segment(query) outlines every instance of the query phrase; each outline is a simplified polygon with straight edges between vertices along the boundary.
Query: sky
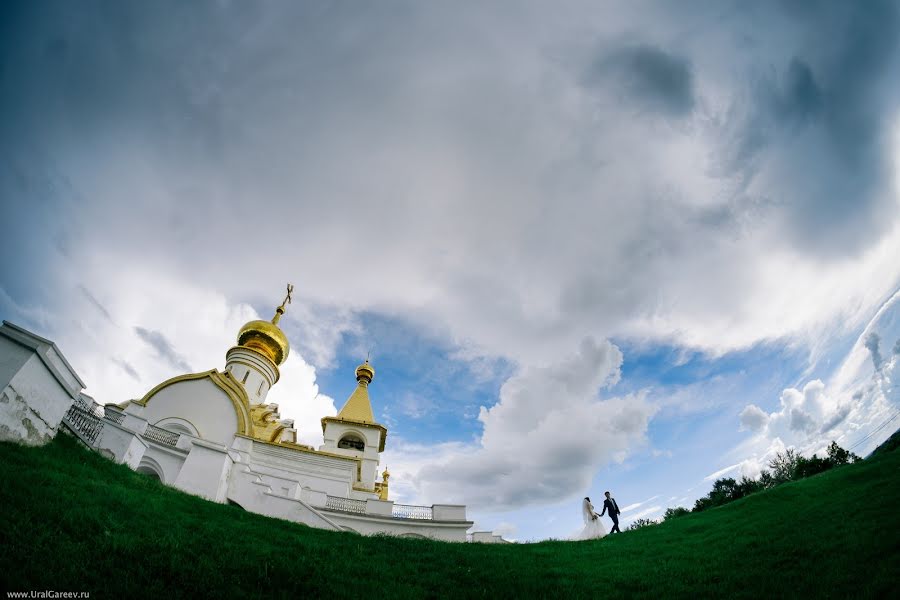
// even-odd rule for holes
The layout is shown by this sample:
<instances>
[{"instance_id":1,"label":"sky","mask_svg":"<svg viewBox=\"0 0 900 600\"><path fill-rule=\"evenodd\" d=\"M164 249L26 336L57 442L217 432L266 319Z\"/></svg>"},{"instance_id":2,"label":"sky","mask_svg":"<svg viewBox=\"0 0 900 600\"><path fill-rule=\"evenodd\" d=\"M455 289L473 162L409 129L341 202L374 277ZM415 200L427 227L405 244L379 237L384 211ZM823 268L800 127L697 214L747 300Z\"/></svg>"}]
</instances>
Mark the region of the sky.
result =
<instances>
[{"instance_id":1,"label":"sky","mask_svg":"<svg viewBox=\"0 0 900 600\"><path fill-rule=\"evenodd\" d=\"M353 370L369 354L376 371L370 392L376 417L391 430L381 465L390 467L392 499L411 504L465 503L476 527L522 541L573 537L581 528L580 499L610 490L623 510L623 523L660 516L667 507L692 506L718 476L756 475L776 452L792 447L810 456L834 440L864 456L898 427L900 325L900 9L895 2L353 2L5 2L0 5L0 316L55 341L100 403L137 398L169 376L222 367L242 323L271 316L291 281L296 293L281 323L292 348L270 397L306 444L321 444L320 417L336 413L355 385Z\"/></svg>"}]
</instances>

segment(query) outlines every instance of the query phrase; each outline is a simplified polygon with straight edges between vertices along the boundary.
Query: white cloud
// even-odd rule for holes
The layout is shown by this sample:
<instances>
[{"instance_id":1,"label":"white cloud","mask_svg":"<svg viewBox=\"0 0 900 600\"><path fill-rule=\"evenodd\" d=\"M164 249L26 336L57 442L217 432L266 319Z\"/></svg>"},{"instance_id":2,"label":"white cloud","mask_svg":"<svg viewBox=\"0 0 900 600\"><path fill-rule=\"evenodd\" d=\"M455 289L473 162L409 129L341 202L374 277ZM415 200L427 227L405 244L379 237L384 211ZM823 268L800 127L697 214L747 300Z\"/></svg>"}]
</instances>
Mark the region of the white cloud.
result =
<instances>
[{"instance_id":1,"label":"white cloud","mask_svg":"<svg viewBox=\"0 0 900 600\"><path fill-rule=\"evenodd\" d=\"M727 473L731 472L739 468L742 465L739 463L737 464L731 465L716 471L704 477L704 481L711 481L719 478Z\"/></svg>"},{"instance_id":2,"label":"white cloud","mask_svg":"<svg viewBox=\"0 0 900 600\"><path fill-rule=\"evenodd\" d=\"M622 461L635 446L643 442L648 422L655 410L641 394L600 399L597 392L618 380L622 357L618 349L607 341L584 339L578 353L546 366L525 368L504 383L498 403L489 408L483 407L479 416L484 431L476 444L447 444L430 448L419 445L400 445L385 462L402 465L411 487L400 491L422 501L462 502L481 510L500 510L561 500L588 489L592 478L601 466L611 461Z\"/></svg>"},{"instance_id":3,"label":"white cloud","mask_svg":"<svg viewBox=\"0 0 900 600\"><path fill-rule=\"evenodd\" d=\"M502 521L492 530L494 534L499 535L508 540L513 541L518 530L518 528L515 524L504 521Z\"/></svg>"},{"instance_id":4,"label":"white cloud","mask_svg":"<svg viewBox=\"0 0 900 600\"><path fill-rule=\"evenodd\" d=\"M867 435L897 411L900 406L900 388L894 382L898 359L897 353L885 358L880 351L880 339L900 336L900 322L896 308L900 302L900 291L886 301L866 326L827 384L818 378L808 382L801 388L787 388L782 391L778 410L767 414L755 405L749 405L740 413L741 427L752 430L756 435L740 445L738 451L752 455L740 464L742 475L755 476L777 452L793 447L804 454L823 453L826 446L833 440L859 454L865 455L892 432L886 429L868 439Z\"/></svg>"},{"instance_id":5,"label":"white cloud","mask_svg":"<svg viewBox=\"0 0 900 600\"><path fill-rule=\"evenodd\" d=\"M660 513L664 510L662 506L656 505L629 516L626 518L630 521L634 521L638 519L654 515L658 515Z\"/></svg>"},{"instance_id":6,"label":"white cloud","mask_svg":"<svg viewBox=\"0 0 900 600\"><path fill-rule=\"evenodd\" d=\"M759 431L768 423L768 414L764 411L755 405L751 404L745 407L739 415L742 429L746 428L752 431Z\"/></svg>"},{"instance_id":7,"label":"white cloud","mask_svg":"<svg viewBox=\"0 0 900 600\"><path fill-rule=\"evenodd\" d=\"M777 199L821 180L813 168L785 175L777 166L793 146L770 131L771 145L754 148L752 167L723 168L722 145L736 155L750 143L725 125L770 106L742 107L755 66L786 68L799 51L827 60L800 42L805 36L775 35L774 43L735 47L747 23L722 21L721 28L734 34L683 42L702 14L646 8L661 20L643 30L646 44L687 76L678 98L692 103L677 121L608 96L634 92L584 78L591 65L621 54L615 40L636 19L648 25L646 11L623 7L602 17L574 5L522 11L513 23L503 11L485 5L467 17L441 7L390 14L374 9L309 17L304 6L259 11L253 20L225 9L184 8L189 13L215 10L215 22L231 35L187 38L151 8L137 9L146 53L108 67L107 78L63 76L49 67L28 71L17 127L25 128L33 156L17 146L9 197L49 186L44 203L56 203L62 268L83 272L97 255L116 255L107 276L148 260L177 279L220 291L233 301L269 302L286 278L298 284L297 303L285 326L317 367L329 366L343 332L358 330L357 310L401 316L479 354L539 366L573 350L584 336L620 335L679 343L717 353L769 339L797 336L813 346L835 322L854 327L900 279L897 204L872 203L884 227L834 261L794 244L797 206ZM112 53L106 35L76 40L67 73L91 72ZM61 16L32 24L21 51L74 34ZM68 103L64 115L47 99L92 94L89 101ZM106 33L129 28L103 26L109 14L89 21ZM469 32L459 39L433 33L456 29ZM822 23L789 23L801 32Z\"/></svg>"},{"instance_id":8,"label":"white cloud","mask_svg":"<svg viewBox=\"0 0 900 600\"><path fill-rule=\"evenodd\" d=\"M621 508L621 513L626 513L636 509L645 504L654 500L660 496L657 495L641 502L631 504Z\"/></svg>"}]
</instances>

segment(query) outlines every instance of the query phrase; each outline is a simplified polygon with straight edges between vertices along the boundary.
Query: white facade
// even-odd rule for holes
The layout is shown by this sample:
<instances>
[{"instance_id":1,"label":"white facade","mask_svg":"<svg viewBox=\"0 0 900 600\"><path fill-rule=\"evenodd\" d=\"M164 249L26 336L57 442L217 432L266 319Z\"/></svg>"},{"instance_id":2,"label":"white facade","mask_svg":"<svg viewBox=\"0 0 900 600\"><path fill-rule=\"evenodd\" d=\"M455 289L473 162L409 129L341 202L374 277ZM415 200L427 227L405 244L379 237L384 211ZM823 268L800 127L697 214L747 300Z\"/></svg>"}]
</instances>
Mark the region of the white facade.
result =
<instances>
[{"instance_id":1,"label":"white facade","mask_svg":"<svg viewBox=\"0 0 900 600\"><path fill-rule=\"evenodd\" d=\"M152 425L165 428L176 433L189 433L201 439L221 441L231 439L240 428L239 417L240 413L236 410L230 397L208 377L200 377L195 379L186 379L164 387L152 395L145 404L139 404L140 408L132 411Z\"/></svg>"},{"instance_id":2,"label":"white facade","mask_svg":"<svg viewBox=\"0 0 900 600\"><path fill-rule=\"evenodd\" d=\"M0 330L0 440L36 445L44 444L55 436L61 420L85 386L53 342L40 337L3 320Z\"/></svg>"},{"instance_id":3,"label":"white facade","mask_svg":"<svg viewBox=\"0 0 900 600\"><path fill-rule=\"evenodd\" d=\"M52 343L4 322L0 337L0 380L6 400L0 406L0 437L39 444L52 438L61 420L85 443L105 456L171 486L215 502L236 504L249 511L335 531L431 538L448 541L466 541L467 522L465 507L452 505L415 506L395 505L388 497L387 477L377 482L380 455L384 450L387 430L373 419L367 388L375 372L367 362L356 371L359 386L338 415L322 418L324 442L318 450L297 443L292 421L281 419L275 404L265 404L266 394L280 377L275 359L287 356L286 339L276 337L281 332L265 323L256 330L251 322L240 333L252 342L229 349L224 371L213 370L176 377L153 388L143 398L101 408L80 392L84 385ZM269 353L268 338L282 345Z\"/></svg>"}]
</instances>

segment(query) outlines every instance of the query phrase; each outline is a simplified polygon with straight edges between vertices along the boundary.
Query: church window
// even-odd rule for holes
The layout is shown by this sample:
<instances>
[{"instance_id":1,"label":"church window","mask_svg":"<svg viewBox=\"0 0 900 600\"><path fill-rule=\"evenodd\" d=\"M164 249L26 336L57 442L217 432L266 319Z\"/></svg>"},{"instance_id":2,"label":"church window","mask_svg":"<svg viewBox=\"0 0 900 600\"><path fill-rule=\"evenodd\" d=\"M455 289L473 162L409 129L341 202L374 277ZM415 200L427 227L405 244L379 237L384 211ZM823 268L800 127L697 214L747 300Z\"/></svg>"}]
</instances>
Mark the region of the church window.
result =
<instances>
[{"instance_id":1,"label":"church window","mask_svg":"<svg viewBox=\"0 0 900 600\"><path fill-rule=\"evenodd\" d=\"M260 382L259 389L258 387L257 395L259 396L262 394L264 385L265 385L265 382Z\"/></svg>"},{"instance_id":2,"label":"church window","mask_svg":"<svg viewBox=\"0 0 900 600\"><path fill-rule=\"evenodd\" d=\"M247 370L244 375L242 379L242 384L244 384L246 383L249 376L249 370Z\"/></svg>"},{"instance_id":3,"label":"church window","mask_svg":"<svg viewBox=\"0 0 900 600\"><path fill-rule=\"evenodd\" d=\"M350 449L362 451L365 447L364 441L357 436L351 434L343 437L338 443L338 448L346 449Z\"/></svg>"}]
</instances>

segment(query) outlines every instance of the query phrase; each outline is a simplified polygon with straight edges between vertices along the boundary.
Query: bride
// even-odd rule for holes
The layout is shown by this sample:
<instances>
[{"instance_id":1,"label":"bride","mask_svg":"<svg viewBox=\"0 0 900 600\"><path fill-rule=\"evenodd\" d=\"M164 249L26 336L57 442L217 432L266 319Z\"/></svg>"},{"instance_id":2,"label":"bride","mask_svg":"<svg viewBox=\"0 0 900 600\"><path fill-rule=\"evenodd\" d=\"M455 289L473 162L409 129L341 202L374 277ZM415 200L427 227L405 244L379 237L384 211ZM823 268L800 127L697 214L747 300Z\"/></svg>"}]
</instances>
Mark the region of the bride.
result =
<instances>
[{"instance_id":1,"label":"bride","mask_svg":"<svg viewBox=\"0 0 900 600\"><path fill-rule=\"evenodd\" d=\"M582 540L600 538L604 537L607 533L603 525L599 516L595 511L593 506L590 501L589 497L585 497L582 504L582 514L585 525L578 538Z\"/></svg>"}]
</instances>

